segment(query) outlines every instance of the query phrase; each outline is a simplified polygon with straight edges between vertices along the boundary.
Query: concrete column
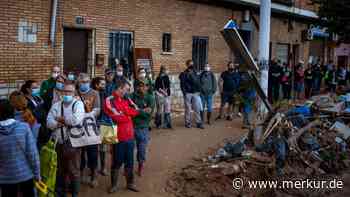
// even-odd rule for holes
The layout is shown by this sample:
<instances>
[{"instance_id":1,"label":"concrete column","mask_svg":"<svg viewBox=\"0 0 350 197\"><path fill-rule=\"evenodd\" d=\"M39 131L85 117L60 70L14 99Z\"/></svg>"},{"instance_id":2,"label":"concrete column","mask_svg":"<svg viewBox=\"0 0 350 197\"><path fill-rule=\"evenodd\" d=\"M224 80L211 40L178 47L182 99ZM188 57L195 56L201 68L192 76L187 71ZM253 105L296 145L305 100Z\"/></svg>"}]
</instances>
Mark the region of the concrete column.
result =
<instances>
[{"instance_id":1,"label":"concrete column","mask_svg":"<svg viewBox=\"0 0 350 197\"><path fill-rule=\"evenodd\" d=\"M260 22L259 43L259 54L258 58L260 66L261 72L260 80L260 84L262 88L266 95L268 95L268 76L269 58L270 36L270 31L271 9L271 0L260 0ZM259 111L263 113L267 111L264 105L259 105L263 107Z\"/></svg>"}]
</instances>

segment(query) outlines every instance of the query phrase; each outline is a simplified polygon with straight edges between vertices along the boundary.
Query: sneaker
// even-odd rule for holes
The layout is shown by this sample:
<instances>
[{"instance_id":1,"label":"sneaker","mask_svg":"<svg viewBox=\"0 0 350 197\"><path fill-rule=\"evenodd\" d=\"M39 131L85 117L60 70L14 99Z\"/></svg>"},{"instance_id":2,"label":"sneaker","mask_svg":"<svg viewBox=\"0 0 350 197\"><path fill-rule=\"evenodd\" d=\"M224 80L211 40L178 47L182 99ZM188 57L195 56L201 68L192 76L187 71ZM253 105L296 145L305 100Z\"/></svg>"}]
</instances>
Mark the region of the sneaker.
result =
<instances>
[{"instance_id":1,"label":"sneaker","mask_svg":"<svg viewBox=\"0 0 350 197\"><path fill-rule=\"evenodd\" d=\"M221 118L223 117L219 116L215 118L215 122L217 120L223 119Z\"/></svg>"},{"instance_id":2,"label":"sneaker","mask_svg":"<svg viewBox=\"0 0 350 197\"><path fill-rule=\"evenodd\" d=\"M242 115L239 111L237 114L238 117L242 117Z\"/></svg>"},{"instance_id":3,"label":"sneaker","mask_svg":"<svg viewBox=\"0 0 350 197\"><path fill-rule=\"evenodd\" d=\"M185 124L186 129L187 128L191 128L191 125L189 124Z\"/></svg>"},{"instance_id":4,"label":"sneaker","mask_svg":"<svg viewBox=\"0 0 350 197\"><path fill-rule=\"evenodd\" d=\"M100 171L100 174L103 176L109 176L109 175L106 169L104 169Z\"/></svg>"},{"instance_id":5,"label":"sneaker","mask_svg":"<svg viewBox=\"0 0 350 197\"><path fill-rule=\"evenodd\" d=\"M228 121L232 121L232 117L231 116L227 116L226 120Z\"/></svg>"}]
</instances>

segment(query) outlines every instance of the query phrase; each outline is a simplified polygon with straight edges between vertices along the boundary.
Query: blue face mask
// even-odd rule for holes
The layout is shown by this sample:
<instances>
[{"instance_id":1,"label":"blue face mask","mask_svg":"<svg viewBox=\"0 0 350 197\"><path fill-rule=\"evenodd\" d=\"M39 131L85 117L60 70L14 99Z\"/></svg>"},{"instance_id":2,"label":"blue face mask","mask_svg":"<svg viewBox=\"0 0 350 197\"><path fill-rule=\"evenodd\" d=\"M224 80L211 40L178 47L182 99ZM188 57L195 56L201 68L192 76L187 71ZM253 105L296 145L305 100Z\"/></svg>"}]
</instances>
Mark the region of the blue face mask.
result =
<instances>
[{"instance_id":1,"label":"blue face mask","mask_svg":"<svg viewBox=\"0 0 350 197\"><path fill-rule=\"evenodd\" d=\"M73 100L73 96L69 96L65 95L64 97L63 95L63 102L68 103L72 102Z\"/></svg>"},{"instance_id":2,"label":"blue face mask","mask_svg":"<svg viewBox=\"0 0 350 197\"><path fill-rule=\"evenodd\" d=\"M73 81L75 80L75 76L73 74L69 74L68 76L68 80Z\"/></svg>"},{"instance_id":3,"label":"blue face mask","mask_svg":"<svg viewBox=\"0 0 350 197\"><path fill-rule=\"evenodd\" d=\"M56 82L56 89L61 90L65 89L64 88L64 84L59 82Z\"/></svg>"},{"instance_id":4,"label":"blue face mask","mask_svg":"<svg viewBox=\"0 0 350 197\"><path fill-rule=\"evenodd\" d=\"M80 84L80 88L79 86L81 92L88 92L90 89L90 83L84 83Z\"/></svg>"},{"instance_id":5,"label":"blue face mask","mask_svg":"<svg viewBox=\"0 0 350 197\"><path fill-rule=\"evenodd\" d=\"M32 96L39 96L40 94L40 89L39 88L35 88L33 89L32 90Z\"/></svg>"}]
</instances>

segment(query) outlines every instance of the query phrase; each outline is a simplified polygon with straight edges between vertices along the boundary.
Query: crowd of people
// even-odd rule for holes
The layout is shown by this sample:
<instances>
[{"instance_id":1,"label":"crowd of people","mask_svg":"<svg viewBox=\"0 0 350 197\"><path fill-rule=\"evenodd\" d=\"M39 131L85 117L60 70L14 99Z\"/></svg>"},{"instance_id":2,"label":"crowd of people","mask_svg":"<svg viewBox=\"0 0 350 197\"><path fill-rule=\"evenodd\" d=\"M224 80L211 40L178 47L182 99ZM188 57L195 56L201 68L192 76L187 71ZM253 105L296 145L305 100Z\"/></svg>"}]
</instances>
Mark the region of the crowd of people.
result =
<instances>
[{"instance_id":1,"label":"crowd of people","mask_svg":"<svg viewBox=\"0 0 350 197\"><path fill-rule=\"evenodd\" d=\"M41 180L40 171L40 160L39 153L41 149L49 140L53 139L57 140L57 173L55 195L60 196L67 196L68 192L77 197L82 183L94 188L98 186L98 176L110 176L111 186L107 192L116 193L120 174L126 177L127 189L134 192L139 191L135 184L134 165L134 149L136 153L137 166L136 174L142 177L147 156L147 149L150 138L149 132L153 128L173 129L171 110L172 81L169 76L169 71L165 66L161 66L158 76L153 80L149 71L140 67L133 83L129 82L129 76L124 71L123 66L117 65L114 69L106 68L104 77L98 77L91 79L89 75L84 73L76 75L72 72L64 74L60 67L53 67L50 77L41 83L34 80L25 81L21 88L11 93L8 99L0 99L0 185L2 197L16 196L19 192L29 197L36 196L34 183ZM179 76L180 84L184 99L185 113L184 121L186 128L191 128L193 114L196 128L204 129L205 124L212 124L213 103L215 94L219 90L221 97L220 110L216 120L223 118L231 121L235 115L240 117L243 112L243 122L245 127L249 127L252 121L252 115L256 95L248 74L239 70L239 65L229 62L225 71L217 78L211 70L211 66L207 63L201 71L195 69L193 61L189 59L186 63L186 69ZM69 132L71 128L81 125L85 116L94 116L97 126L108 125L116 125L118 129L117 135L118 143L90 145L78 148L71 145L69 138ZM109 154L111 158L111 166L107 160Z\"/></svg>"},{"instance_id":2,"label":"crowd of people","mask_svg":"<svg viewBox=\"0 0 350 197\"><path fill-rule=\"evenodd\" d=\"M295 70L293 71L290 65L288 65L277 60L272 60L269 71L269 94L270 102L274 103L279 101L282 99L286 99L288 100L292 99L292 90L294 89L295 94L294 98L297 99L309 98L314 95L317 95L321 93L321 87L325 86L325 91L330 93L334 95L337 91L335 90L344 91L350 79L349 71L347 69L344 65L340 65L336 67L333 61L329 61L329 63L324 65L320 62L314 63L310 63L306 65L301 61L295 66Z\"/></svg>"}]
</instances>

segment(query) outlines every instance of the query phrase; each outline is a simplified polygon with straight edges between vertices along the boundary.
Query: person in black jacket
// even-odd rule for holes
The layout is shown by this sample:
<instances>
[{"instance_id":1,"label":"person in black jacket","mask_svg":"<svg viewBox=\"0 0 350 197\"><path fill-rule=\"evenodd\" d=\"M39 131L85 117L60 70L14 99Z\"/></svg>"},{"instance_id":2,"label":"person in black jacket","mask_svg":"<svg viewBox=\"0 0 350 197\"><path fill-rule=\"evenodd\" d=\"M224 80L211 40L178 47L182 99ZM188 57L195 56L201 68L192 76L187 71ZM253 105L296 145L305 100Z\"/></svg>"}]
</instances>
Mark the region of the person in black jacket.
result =
<instances>
[{"instance_id":1,"label":"person in black jacket","mask_svg":"<svg viewBox=\"0 0 350 197\"><path fill-rule=\"evenodd\" d=\"M32 113L39 124L41 125L39 131L37 144L39 149L39 151L41 147L47 143L50 137L50 133L46 127L46 120L47 114L45 108L44 101L40 96L40 87L37 81L31 80L27 80L21 87L21 91L25 97L28 103L28 108Z\"/></svg>"},{"instance_id":2,"label":"person in black jacket","mask_svg":"<svg viewBox=\"0 0 350 197\"><path fill-rule=\"evenodd\" d=\"M273 102L277 102L279 100L280 94L280 89L282 73L282 68L280 64L280 62L274 61L272 61L271 66L269 70L270 72L269 83L271 83L272 99Z\"/></svg>"},{"instance_id":3,"label":"person in black jacket","mask_svg":"<svg viewBox=\"0 0 350 197\"><path fill-rule=\"evenodd\" d=\"M187 128L191 128L191 120L192 122L191 113L192 109L193 109L195 117L196 123L197 128L204 129L202 119L200 113L202 111L202 104L200 96L200 92L201 88L200 79L199 75L195 72L194 65L192 60L187 60L186 63L187 69L181 73L179 77L181 89L184 97L185 109L185 127Z\"/></svg>"},{"instance_id":4,"label":"person in black jacket","mask_svg":"<svg viewBox=\"0 0 350 197\"><path fill-rule=\"evenodd\" d=\"M312 96L313 80L313 75L311 65L309 64L307 69L304 71L304 75L305 79L304 77L305 91L305 98L307 99L311 97Z\"/></svg>"},{"instance_id":5,"label":"person in black jacket","mask_svg":"<svg viewBox=\"0 0 350 197\"><path fill-rule=\"evenodd\" d=\"M156 79L155 84L155 90L156 102L157 110L155 120L155 124L158 129L162 126L163 119L164 121L164 126L162 127L170 129L172 128L171 119L171 96L170 98L171 93L170 84L170 80L168 74L168 72L165 66L161 66L159 75Z\"/></svg>"}]
</instances>

